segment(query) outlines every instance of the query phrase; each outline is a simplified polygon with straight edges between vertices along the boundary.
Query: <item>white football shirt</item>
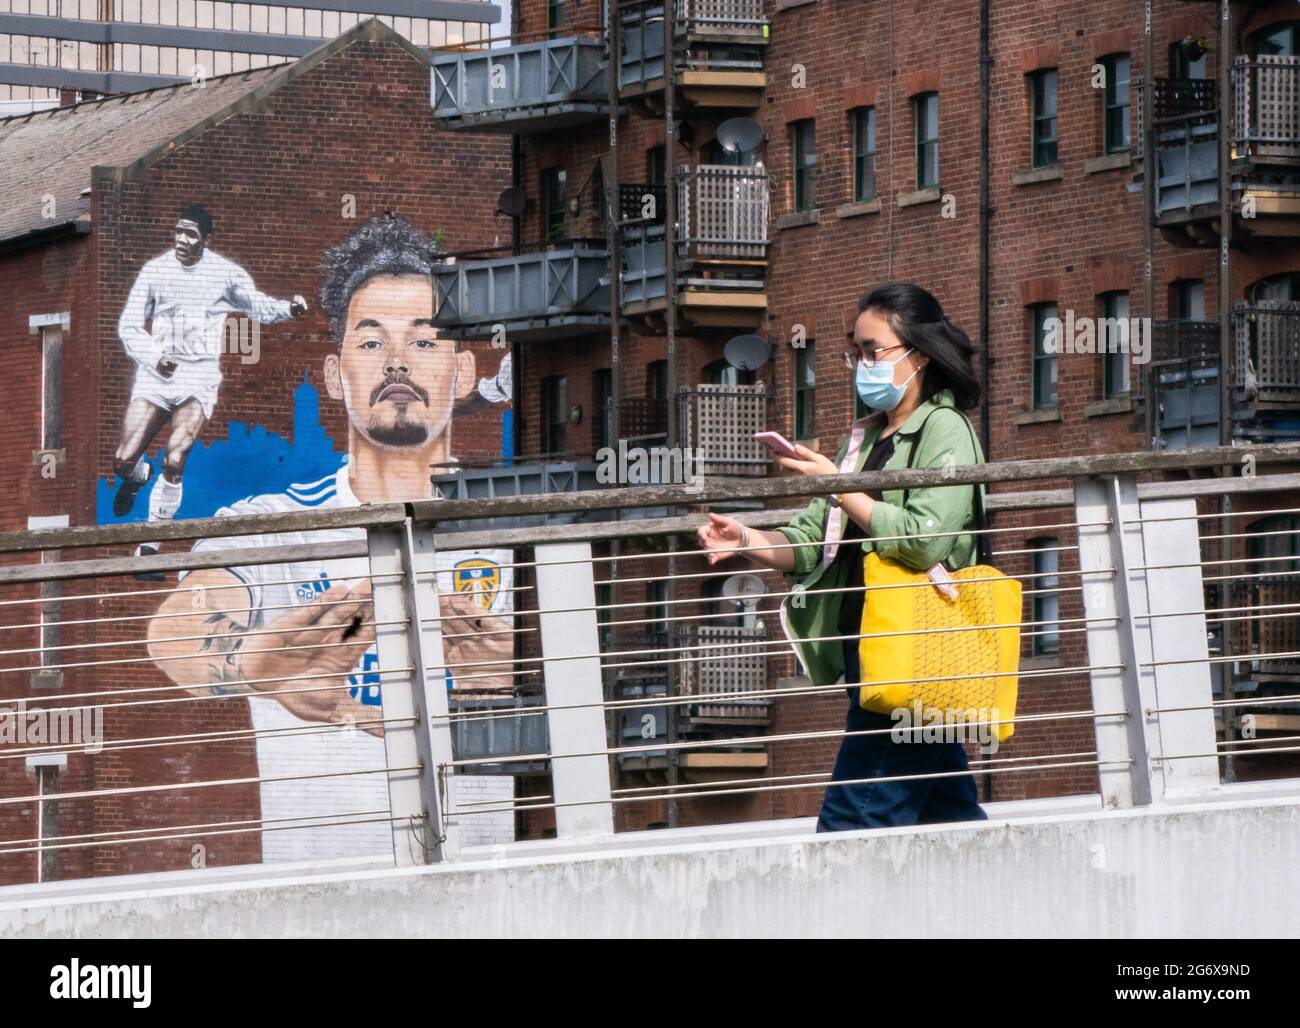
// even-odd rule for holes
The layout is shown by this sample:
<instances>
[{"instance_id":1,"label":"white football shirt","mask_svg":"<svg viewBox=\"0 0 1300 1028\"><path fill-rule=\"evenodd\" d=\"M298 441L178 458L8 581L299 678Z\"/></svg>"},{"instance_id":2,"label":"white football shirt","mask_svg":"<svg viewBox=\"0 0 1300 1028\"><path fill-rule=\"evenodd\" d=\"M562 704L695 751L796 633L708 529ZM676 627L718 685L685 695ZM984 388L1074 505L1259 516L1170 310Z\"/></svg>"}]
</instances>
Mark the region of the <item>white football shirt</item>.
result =
<instances>
[{"instance_id":1,"label":"white football shirt","mask_svg":"<svg viewBox=\"0 0 1300 1028\"><path fill-rule=\"evenodd\" d=\"M174 360L217 362L224 348L225 317L240 313L264 325L290 320L290 301L280 300L258 291L250 274L240 266L208 249L192 267L181 264L173 249L147 262L138 274L119 319L119 337L134 361L152 369L164 354Z\"/></svg>"},{"instance_id":2,"label":"white football shirt","mask_svg":"<svg viewBox=\"0 0 1300 1028\"><path fill-rule=\"evenodd\" d=\"M384 739L359 730L256 736L259 776L267 777L370 770L386 766ZM354 584L369 574L366 558L231 567L227 569L247 584L251 598L249 628L266 628L295 605L307 603L336 583ZM373 811L388 814L387 778L383 772L261 783L262 819L313 817ZM392 852L391 824L375 823L263 831L264 862L378 855ZM439 591L478 591L492 614L508 614L513 608L511 550L441 551L437 556ZM350 486L346 461L337 473L315 482L291 487L285 493L254 496L217 510L216 516L265 514L359 506ZM362 528L278 532L198 540L193 549L212 551L346 541L366 538ZM255 695L248 696L253 729L261 734L276 729L325 727L296 717L275 698ZM357 664L350 679L352 696L381 715L377 651L372 644ZM513 840L513 819L508 812L478 816L499 822L500 842ZM508 802L514 791L511 779L498 777L484 784Z\"/></svg>"}]
</instances>

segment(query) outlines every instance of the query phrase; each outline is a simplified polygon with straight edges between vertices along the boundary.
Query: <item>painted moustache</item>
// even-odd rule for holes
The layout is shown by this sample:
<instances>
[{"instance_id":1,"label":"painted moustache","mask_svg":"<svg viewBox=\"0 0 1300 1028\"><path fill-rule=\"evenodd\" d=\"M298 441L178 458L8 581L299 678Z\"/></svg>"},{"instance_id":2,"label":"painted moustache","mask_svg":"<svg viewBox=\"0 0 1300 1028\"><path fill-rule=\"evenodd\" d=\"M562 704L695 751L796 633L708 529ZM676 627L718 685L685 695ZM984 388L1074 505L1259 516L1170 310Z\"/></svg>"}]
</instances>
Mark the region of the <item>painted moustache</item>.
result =
<instances>
[{"instance_id":1,"label":"painted moustache","mask_svg":"<svg viewBox=\"0 0 1300 1028\"><path fill-rule=\"evenodd\" d=\"M390 401L400 405L414 402L418 399L428 407L429 400L427 391L403 375L389 377L372 391L370 402L371 407L380 402Z\"/></svg>"}]
</instances>

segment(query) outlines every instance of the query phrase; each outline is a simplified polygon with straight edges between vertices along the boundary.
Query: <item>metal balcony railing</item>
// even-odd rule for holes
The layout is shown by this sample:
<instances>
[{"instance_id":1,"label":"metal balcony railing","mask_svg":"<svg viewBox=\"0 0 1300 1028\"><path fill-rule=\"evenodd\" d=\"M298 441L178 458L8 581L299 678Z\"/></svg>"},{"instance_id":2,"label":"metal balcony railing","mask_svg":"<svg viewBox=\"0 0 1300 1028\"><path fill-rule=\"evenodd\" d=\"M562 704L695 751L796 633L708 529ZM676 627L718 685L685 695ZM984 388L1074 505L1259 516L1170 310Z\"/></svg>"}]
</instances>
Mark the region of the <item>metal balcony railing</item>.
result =
<instances>
[{"instance_id":1,"label":"metal balcony railing","mask_svg":"<svg viewBox=\"0 0 1300 1028\"><path fill-rule=\"evenodd\" d=\"M1173 214L1190 214L1197 208L1218 206L1218 116L1216 112L1198 113L1174 116L1154 127L1156 176L1154 208L1157 218Z\"/></svg>"},{"instance_id":2,"label":"metal balcony railing","mask_svg":"<svg viewBox=\"0 0 1300 1028\"><path fill-rule=\"evenodd\" d=\"M463 468L431 477L436 494L446 499L491 499L522 496L566 494L597 488L597 467L594 463L560 461L544 463L528 463L486 468ZM577 520L601 520L608 512L591 512L585 516L568 512L555 512L529 518L515 517L488 524L480 522L478 527L524 527L548 524L569 524ZM447 526L454 529L471 527L468 523Z\"/></svg>"},{"instance_id":3,"label":"metal balcony railing","mask_svg":"<svg viewBox=\"0 0 1300 1028\"><path fill-rule=\"evenodd\" d=\"M517 133L557 130L564 127L594 121L608 115L608 65L604 58L604 43L601 39L573 36L524 43L508 47L470 51L435 51L431 58L431 99L434 117L447 128L465 127L479 130L496 129Z\"/></svg>"},{"instance_id":4,"label":"metal balcony railing","mask_svg":"<svg viewBox=\"0 0 1300 1028\"><path fill-rule=\"evenodd\" d=\"M763 37L763 29L767 22L763 8L763 0L675 0L675 12L676 24L682 26L682 31L687 34L722 36L735 36L742 39L751 40Z\"/></svg>"},{"instance_id":5,"label":"metal balcony railing","mask_svg":"<svg viewBox=\"0 0 1300 1028\"><path fill-rule=\"evenodd\" d=\"M666 254L665 231L663 226L651 224L642 228L634 228L627 231L622 242L621 290L623 303L627 307L663 300L666 296Z\"/></svg>"},{"instance_id":6,"label":"metal balcony railing","mask_svg":"<svg viewBox=\"0 0 1300 1028\"><path fill-rule=\"evenodd\" d=\"M1278 617L1269 619L1249 619L1233 624L1237 652L1246 656L1236 671L1244 679L1258 678L1262 674L1274 678L1300 678L1300 617ZM1300 561L1277 557L1271 554L1268 559L1260 558L1260 577L1232 584L1230 600L1232 606L1249 609L1300 610ZM1281 709L1296 713L1295 709L1283 704ZM1280 540L1284 545L1290 540L1285 537Z\"/></svg>"},{"instance_id":7,"label":"metal balcony railing","mask_svg":"<svg viewBox=\"0 0 1300 1028\"><path fill-rule=\"evenodd\" d=\"M1300 57L1290 56L1261 55L1253 58L1238 56L1231 70L1235 110L1233 138L1238 154L1265 157L1300 158Z\"/></svg>"},{"instance_id":8,"label":"metal balcony railing","mask_svg":"<svg viewBox=\"0 0 1300 1028\"><path fill-rule=\"evenodd\" d=\"M1219 438L1220 410L1218 380L1220 359L1218 322L1186 320L1152 322L1151 358L1145 374L1137 377L1134 382L1144 390L1148 374L1153 384L1155 409L1153 444L1159 447L1183 448L1215 445Z\"/></svg>"},{"instance_id":9,"label":"metal balcony railing","mask_svg":"<svg viewBox=\"0 0 1300 1028\"><path fill-rule=\"evenodd\" d=\"M679 278L678 284L716 291L762 292L765 282L763 264L769 243L770 180L766 173L755 168L724 165L698 165L679 168L676 177L677 199L676 253L684 269L689 263L712 264L708 277ZM644 303L665 298L665 235L661 219L627 229L623 243L623 299L626 304ZM644 194L634 185L627 198L629 212L639 212ZM736 262L724 270L716 266Z\"/></svg>"},{"instance_id":10,"label":"metal balcony railing","mask_svg":"<svg viewBox=\"0 0 1300 1028\"><path fill-rule=\"evenodd\" d=\"M687 629L678 636L685 652L697 651L703 654L699 660L684 665L681 676L681 695L698 701L686 708L685 713L692 718L715 720L767 721L773 701L766 692L769 681L767 648L768 634L762 623L752 627L701 624ZM710 697L721 697L725 702L706 702Z\"/></svg>"},{"instance_id":11,"label":"metal balcony railing","mask_svg":"<svg viewBox=\"0 0 1300 1028\"><path fill-rule=\"evenodd\" d=\"M542 251L484 259L462 260L437 266L434 272L437 309L435 324L454 338L490 338L504 330L516 339L531 341L568 337L608 324L608 251L603 240L568 240Z\"/></svg>"},{"instance_id":12,"label":"metal balcony railing","mask_svg":"<svg viewBox=\"0 0 1300 1028\"><path fill-rule=\"evenodd\" d=\"M1156 131L1158 148L1161 140L1172 140L1187 131L1189 127L1216 124L1218 119L1218 98L1217 81L1210 79L1188 79L1157 77L1152 81L1154 115L1149 124L1145 109L1144 77L1138 76L1132 80L1131 90L1134 106L1134 129L1133 142L1135 157L1143 155L1147 128Z\"/></svg>"},{"instance_id":13,"label":"metal balcony railing","mask_svg":"<svg viewBox=\"0 0 1300 1028\"><path fill-rule=\"evenodd\" d=\"M549 749L546 717L539 709L545 703L542 695L526 696L451 698L448 705L451 717L453 753L460 759L486 761L478 767L478 774L519 775L544 772L546 768L545 754ZM535 755L532 760L520 760L521 755ZM500 763L491 763L494 758Z\"/></svg>"},{"instance_id":14,"label":"metal balcony railing","mask_svg":"<svg viewBox=\"0 0 1300 1028\"><path fill-rule=\"evenodd\" d=\"M1251 478L1224 471L1243 467L1239 448L1108 454L844 475L712 481L708 484L477 499L437 499L280 513L6 533L0 539L0 717L19 707L27 737L0 742L0 883L189 869L194 845L210 846L225 865L351 857L409 865L459 859L457 840L488 818L514 837L515 825L546 815L561 842L607 837L666 804L689 807L696 822L770 817L775 794L811 815L824 789L843 728L844 685L800 679L777 610L804 602L798 583L757 563L706 564L695 542L705 507L750 500L775 505L740 515L751 530L785 526L813 497L845 492L944 489L987 483L992 563L1024 587L1016 735L972 754L971 773L992 784L1008 818L1019 797L1089 797L1095 811L1239 803L1229 763L1269 782L1271 799L1300 798L1295 739L1237 733L1238 717L1260 708L1261 697L1233 691L1241 677L1270 678L1269 709L1300 705L1299 524L1260 520L1300 512L1300 444L1251 446ZM677 514L638 521L490 529L496 519L643 508L652 502ZM735 572L759 577L762 589L748 588L755 628L738 630L718 598ZM735 719L713 736L663 734L658 720L668 708ZM658 753L672 775L623 780L617 768ZM551 778L525 795L499 776L513 766ZM743 712L765 705L778 732L745 721ZM753 547L807 546L814 564L826 545L760 539ZM861 637L832 627L810 641L838 645ZM714 761L719 747L763 761ZM875 538L928 546L941 536ZM133 556L143 541L162 543L155 556ZM63 675L57 692L42 685L51 671ZM966 725L988 735L996 718ZM133 575L165 575L143 588ZM918 639L940 629L899 629Z\"/></svg>"},{"instance_id":15,"label":"metal balcony railing","mask_svg":"<svg viewBox=\"0 0 1300 1028\"><path fill-rule=\"evenodd\" d=\"M1139 76L1133 81L1131 94L1135 104L1134 154L1137 160L1143 159L1148 134L1153 135L1156 165L1154 207L1157 218L1170 215L1189 215L1197 208L1218 203L1218 147L1219 113L1217 83L1213 80L1156 77L1152 82L1153 117L1149 121L1145 109L1144 80Z\"/></svg>"},{"instance_id":16,"label":"metal balcony railing","mask_svg":"<svg viewBox=\"0 0 1300 1028\"><path fill-rule=\"evenodd\" d=\"M1263 402L1300 403L1300 303L1284 301L1260 301L1238 305L1232 313L1236 342L1235 387L1248 398Z\"/></svg>"},{"instance_id":17,"label":"metal balcony railing","mask_svg":"<svg viewBox=\"0 0 1300 1028\"><path fill-rule=\"evenodd\" d=\"M662 183L619 183L619 206L618 221L621 226L663 225L667 208L666 203L666 185Z\"/></svg>"},{"instance_id":18,"label":"metal balcony railing","mask_svg":"<svg viewBox=\"0 0 1300 1028\"><path fill-rule=\"evenodd\" d=\"M770 187L768 175L753 168L718 165L687 165L678 170L679 251L687 257L738 259L762 259L767 254Z\"/></svg>"},{"instance_id":19,"label":"metal balcony railing","mask_svg":"<svg viewBox=\"0 0 1300 1028\"><path fill-rule=\"evenodd\" d=\"M1184 320L1152 321L1152 344L1151 363L1158 363L1219 356L1219 326L1215 321Z\"/></svg>"},{"instance_id":20,"label":"metal balcony railing","mask_svg":"<svg viewBox=\"0 0 1300 1028\"><path fill-rule=\"evenodd\" d=\"M701 384L678 394L678 422L682 444L691 449L702 474L724 476L760 476L765 474L770 464L770 452L755 441L754 435L768 429L768 396L762 383L754 385L731 386L715 384Z\"/></svg>"},{"instance_id":21,"label":"metal balcony railing","mask_svg":"<svg viewBox=\"0 0 1300 1028\"><path fill-rule=\"evenodd\" d=\"M767 43L767 20L764 15L762 0L675 0L674 12L676 45L675 64L676 69L733 72L752 72L763 70L762 49ZM662 0L624 0L619 6L622 51L619 72L620 89L643 86L663 77L664 8Z\"/></svg>"},{"instance_id":22,"label":"metal balcony railing","mask_svg":"<svg viewBox=\"0 0 1300 1028\"><path fill-rule=\"evenodd\" d=\"M667 436L668 408L666 400L657 398L631 397L619 401L619 427L618 438L632 444L645 446L665 443ZM611 431L609 438L614 438Z\"/></svg>"}]
</instances>

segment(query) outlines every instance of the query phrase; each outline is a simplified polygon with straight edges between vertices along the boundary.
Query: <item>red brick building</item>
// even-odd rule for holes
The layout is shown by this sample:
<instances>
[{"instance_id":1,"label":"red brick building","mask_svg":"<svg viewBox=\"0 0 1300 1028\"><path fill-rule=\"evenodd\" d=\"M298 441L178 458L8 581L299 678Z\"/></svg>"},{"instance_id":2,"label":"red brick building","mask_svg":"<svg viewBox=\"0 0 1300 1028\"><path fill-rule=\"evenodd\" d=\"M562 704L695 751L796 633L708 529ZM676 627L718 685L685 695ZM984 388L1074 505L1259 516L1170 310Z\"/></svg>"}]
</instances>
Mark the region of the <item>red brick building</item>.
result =
<instances>
[{"instance_id":1,"label":"red brick building","mask_svg":"<svg viewBox=\"0 0 1300 1028\"><path fill-rule=\"evenodd\" d=\"M435 271L443 330L480 341L504 326L514 360L515 418L507 432L482 413L458 454L468 465L502 457L584 461L617 439L699 445L699 413L710 402L739 445L764 426L832 452L855 412L849 370L841 360L859 297L871 284L903 279L927 286L985 354L986 398L976 422L993 461L1217 442L1222 422L1243 442L1296 436L1300 379L1246 383L1246 366L1231 357L1231 422L1218 404L1220 319L1263 373L1261 339L1253 325L1295 325L1300 294L1300 112L1251 106L1244 86L1298 74L1294 5L1232 5L1230 87L1245 113L1230 142L1230 308L1219 303L1221 194L1205 148L1238 108L1216 98L1221 55L1216 3L1155 2L1148 69L1141 6L1109 3L949 5L836 3L831 0L733 0L733 24L692 20L676 43L675 122L665 121L661 26L648 3L618 4L622 42L616 153L610 156L606 6L600 0L520 0L511 47L437 54L429 58L370 23L294 65L100 101L0 123L0 174L13 174L0 220L0 339L13 371L0 386L8 407L5 526L20 532L32 517L67 516L73 526L102 520L130 368L117 337L118 316L139 266L166 246L177 209L200 192L217 222L216 238L272 296L313 295L319 255L348 231L346 195L359 219L393 210L443 238L457 262ZM728 738L839 729L842 697L781 698L760 718L689 718L677 731L716 743L700 763L617 760L622 787L810 773L830 767L835 739L734 747ZM319 364L332 345L316 304L305 320L266 329L267 345L301 348L303 360L229 369L224 405L202 439L225 439L249 423L291 437L299 410L287 399L304 381L320 395ZM618 806L620 828L814 814L821 791L801 788ZM93 815L61 803L63 833L123 825L147 827L245 816L254 790L238 785L215 799L191 793L101 803ZM646 546L606 595L629 605L629 619L652 622L668 598L713 600L726 579L687 553L668 584L663 556ZM1043 320L1076 316L1154 318L1151 364L1043 351ZM1046 673L1021 691L1023 714L1088 707L1087 676L1060 670L1087 663L1080 633L1027 636L1022 667ZM998 515L1008 573L1065 576L1073 567L1061 509ZM68 852L61 876L186 865L188 843L137 853L130 846ZM1095 791L1095 773L1085 768L983 780L984 798L1009 799ZM151 757L72 762L62 791L149 780ZM1091 749L1090 721L1018 730L1004 756ZM528 309L476 306L475 275L529 287L544 270L557 291ZM1142 174L1139 78L1155 79L1152 133L1161 181ZM670 672L654 666L609 681L610 698L662 695ZM773 356L755 371L728 364L725 344L739 334L762 335ZM680 637L665 619L617 634L620 648L662 649ZM741 116L758 122L763 141L734 154L718 138L722 123ZM609 324L610 242L621 246L622 304L616 356ZM670 196L676 205L678 280L669 290L662 242ZM1067 622L1081 613L1077 594L1064 589L1055 606L1027 605L1026 616ZM177 732L243 725L206 707L176 716ZM767 474L763 452L741 446L717 475ZM238 756L182 769L195 778L234 777L251 759ZM229 863L259 859L256 836L232 836L214 858ZM63 391L33 389L61 344ZM0 813L9 838L30 835L30 811ZM774 617L739 624L742 639L779 635ZM517 69L534 93L493 100ZM342 409L322 399L320 423L341 432ZM759 678L774 682L795 669L774 655ZM520 815L525 834L545 832L549 817ZM1147 207L1152 211L1150 305L1146 273ZM544 778L521 779L521 796L547 792ZM0 874L27 875L28 858L13 858ZM494 61L509 71L500 87L491 82ZM610 740L641 738L617 723Z\"/></svg>"},{"instance_id":2,"label":"red brick building","mask_svg":"<svg viewBox=\"0 0 1300 1028\"><path fill-rule=\"evenodd\" d=\"M663 285L647 304L641 241L653 231L620 201L624 317L615 369L607 325L554 327L544 333L520 320L521 451L585 456L611 436L599 412L617 408L622 434L668 438L673 403L702 384L763 382L766 425L832 453L854 413L850 373L840 358L862 294L873 283L908 279L930 289L987 356L981 428L992 461L1218 443L1220 424L1239 443L1296 437L1300 382L1286 371L1273 391L1253 392L1259 318L1293 341L1300 284L1300 148L1294 92L1269 101L1271 84L1296 81L1296 12L1288 3L1233 5L1224 53L1216 3L1153 3L1149 68L1142 6L1105 3L984 5L948 5L736 0L722 7L679 3L673 126L665 114L662 25L652 4L618 3L622 41L616 157L610 158L607 79L581 78L562 99L524 96L503 121L500 103L435 91L435 114L467 135L518 128L526 206L519 221L525 251L563 249L569 237L603 236L602 206L613 171L634 200L678 180L679 295L675 352L670 363ZM770 215L759 262L744 229L730 223L726 260L702 259L692 222L701 208L699 180L723 181L737 170L743 164L766 191ZM544 46L578 55L610 37L603 3L523 1L508 54L522 60ZM1046 674L1021 692L1024 713L1087 708L1087 676L1054 671L1087 664L1079 628L1026 636L1024 667ZM1042 351L1042 318L1149 317L1155 323L1145 359ZM1076 569L1061 510L1000 515L999 525L1025 529L998 539L1007 572L1048 576ZM682 821L814 813L818 789L683 803ZM1096 776L1086 767L990 780L996 799L1091 791ZM777 701L769 725L774 733L822 730L840 724L837 697ZM1008 752L1015 756L1090 749L1090 723L1019 731ZM835 741L806 740L772 745L766 774L794 774L831 763ZM773 359L755 373L727 371L721 358L730 336L756 331L773 346ZM1215 140L1228 136L1232 242L1221 262ZM719 147L718 126L733 116L755 119L763 142L739 158ZM1156 176L1143 175L1142 78L1152 80ZM1231 420L1219 413L1220 328L1224 323L1235 348L1229 359ZM1081 615L1077 589L1025 612L1068 623ZM471 333L494 312L457 312L443 324ZM487 72L445 56L444 81ZM1152 224L1150 285L1145 277L1147 204ZM751 426L738 416L731 445L743 446ZM685 416L675 442L699 445ZM682 559L678 572L700 574L704 564ZM696 585L682 578L676 595L692 596ZM557 430L557 411L581 415ZM1220 278L1226 266L1232 280L1220 302ZM1259 204L1253 219L1241 204L1248 195ZM1223 103L1218 78L1229 64ZM623 586L629 604L641 586Z\"/></svg>"},{"instance_id":3,"label":"red brick building","mask_svg":"<svg viewBox=\"0 0 1300 1028\"><path fill-rule=\"evenodd\" d=\"M114 462L132 382L132 364L119 339L119 317L143 264L170 247L179 212L193 202L205 205L213 220L212 250L235 262L271 297L305 296L307 316L261 328L261 360L224 357L220 399L189 459L185 494L196 502L224 482L245 496L317 477L293 464L308 450L336 465L348 431L343 404L327 396L321 362L337 347L318 299L322 256L372 216L397 215L450 248L492 245L500 228L493 202L510 177L509 145L498 139L453 138L433 124L428 107L428 54L371 20L293 64L211 78L200 89L185 85L90 101L0 122L0 192L0 342L8 371L0 387L6 412L0 522L5 532L61 524L84 526L113 520ZM56 637L29 629L5 631L5 699L163 686L167 682L142 656L143 624L176 579L138 584L129 577L60 583L62 596L112 591L112 600L67 600L47 606L47 617L65 622ZM60 801L57 831L64 836L123 827L140 829L256 818L257 786L236 786ZM59 792L257 776L247 738L225 744L70 755ZM243 704L179 702L168 708L123 708L110 712L106 733L118 739L249 728ZM47 873L68 877L190 866L192 839L146 845L78 848L46 855ZM457 419L456 455L475 462L502 455L502 413L487 409ZM259 835L246 833L205 840L212 863L259 861ZM11 841L36 837L35 805L0 807L0 834ZM40 787L19 758L0 764L0 792L21 797ZM36 607L11 601L36 595L32 587L6 586L5 625L31 625ZM32 854L0 855L0 881L31 880ZM219 448L230 457L223 470L194 463ZM77 553L78 558L125 554L120 548ZM167 437L164 430L147 452L156 460ZM120 624L79 623L121 615ZM72 648L38 653L42 643ZM111 662L96 668L75 667L91 660Z\"/></svg>"}]
</instances>

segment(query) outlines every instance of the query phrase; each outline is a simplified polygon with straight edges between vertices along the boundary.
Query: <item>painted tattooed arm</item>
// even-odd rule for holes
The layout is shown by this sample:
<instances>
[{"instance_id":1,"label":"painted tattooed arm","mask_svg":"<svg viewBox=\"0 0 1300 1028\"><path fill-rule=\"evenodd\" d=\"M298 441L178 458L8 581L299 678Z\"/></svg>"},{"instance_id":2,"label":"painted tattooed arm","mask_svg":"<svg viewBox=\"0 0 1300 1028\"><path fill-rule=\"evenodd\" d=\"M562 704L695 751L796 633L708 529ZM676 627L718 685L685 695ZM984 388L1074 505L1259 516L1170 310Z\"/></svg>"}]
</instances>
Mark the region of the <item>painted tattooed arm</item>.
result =
<instances>
[{"instance_id":1,"label":"painted tattooed arm","mask_svg":"<svg viewBox=\"0 0 1300 1028\"><path fill-rule=\"evenodd\" d=\"M147 646L156 665L174 682L201 696L267 693L304 720L339 723L373 720L376 712L349 696L346 678L375 638L368 580L355 587L337 586L286 612L274 612L268 623L252 628L250 591L236 575L223 569L206 569L187 576L181 588L168 596L147 628ZM367 726L367 730L380 735L379 726Z\"/></svg>"}]
</instances>

